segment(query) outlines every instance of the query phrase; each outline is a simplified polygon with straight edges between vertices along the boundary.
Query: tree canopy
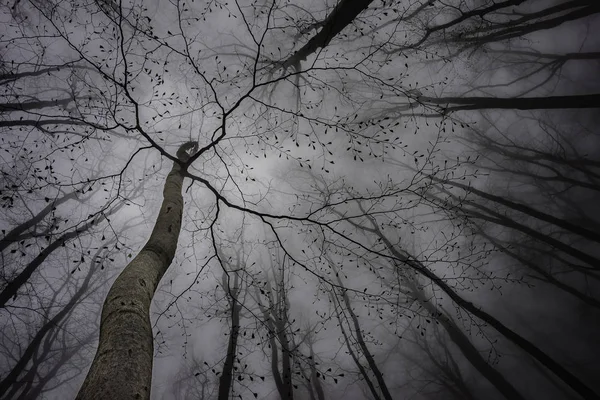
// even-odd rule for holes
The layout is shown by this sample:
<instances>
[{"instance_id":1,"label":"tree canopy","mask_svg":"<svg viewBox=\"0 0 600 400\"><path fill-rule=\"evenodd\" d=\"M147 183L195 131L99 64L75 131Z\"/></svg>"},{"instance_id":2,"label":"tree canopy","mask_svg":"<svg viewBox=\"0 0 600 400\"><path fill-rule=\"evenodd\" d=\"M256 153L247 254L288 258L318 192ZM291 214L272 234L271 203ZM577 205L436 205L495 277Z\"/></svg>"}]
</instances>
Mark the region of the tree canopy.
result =
<instances>
[{"instance_id":1,"label":"tree canopy","mask_svg":"<svg viewBox=\"0 0 600 400\"><path fill-rule=\"evenodd\" d=\"M594 0L523 0L261 1L15 0L0 6L0 151L2 223L0 285L0 399L58 398L273 399L600 399L598 350L600 299L600 139L599 120L600 3Z\"/></svg>"}]
</instances>

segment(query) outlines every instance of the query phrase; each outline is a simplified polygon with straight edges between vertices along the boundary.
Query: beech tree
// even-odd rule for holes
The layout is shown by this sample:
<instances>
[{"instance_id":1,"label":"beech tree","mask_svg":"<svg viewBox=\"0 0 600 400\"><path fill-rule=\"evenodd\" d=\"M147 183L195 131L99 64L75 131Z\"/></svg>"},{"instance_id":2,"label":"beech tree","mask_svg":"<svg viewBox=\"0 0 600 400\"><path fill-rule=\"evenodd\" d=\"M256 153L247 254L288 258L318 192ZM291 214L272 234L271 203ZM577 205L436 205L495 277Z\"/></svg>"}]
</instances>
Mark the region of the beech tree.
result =
<instances>
[{"instance_id":1,"label":"beech tree","mask_svg":"<svg viewBox=\"0 0 600 400\"><path fill-rule=\"evenodd\" d=\"M327 1L323 2L241 1L53 1L21 0L0 6L0 108L1 230L0 319L2 352L11 356L0 364L1 397L50 396L88 398L214 397L323 399L345 397L389 399L430 395L522 399L558 396L591 399L599 398L594 321L598 311L599 219L594 207L598 196L597 116L600 88L594 80L599 48L594 34L600 8L590 0ZM412 381L430 373L439 393L434 394ZM93 322L102 302L89 300L104 296L98 333ZM419 370L418 378L402 371Z\"/></svg>"},{"instance_id":2,"label":"beech tree","mask_svg":"<svg viewBox=\"0 0 600 400\"><path fill-rule=\"evenodd\" d=\"M198 142L189 142L180 146L176 160L166 180L163 193L164 199L151 236L140 252L125 268L112 285L103 306L100 327L100 338L97 352L87 377L79 393L77 398L82 399L102 398L108 396L118 398L149 398L152 376L153 336L149 313L151 300L160 280L170 265L175 255L181 224L183 209L182 189L186 164L198 149Z\"/></svg>"}]
</instances>

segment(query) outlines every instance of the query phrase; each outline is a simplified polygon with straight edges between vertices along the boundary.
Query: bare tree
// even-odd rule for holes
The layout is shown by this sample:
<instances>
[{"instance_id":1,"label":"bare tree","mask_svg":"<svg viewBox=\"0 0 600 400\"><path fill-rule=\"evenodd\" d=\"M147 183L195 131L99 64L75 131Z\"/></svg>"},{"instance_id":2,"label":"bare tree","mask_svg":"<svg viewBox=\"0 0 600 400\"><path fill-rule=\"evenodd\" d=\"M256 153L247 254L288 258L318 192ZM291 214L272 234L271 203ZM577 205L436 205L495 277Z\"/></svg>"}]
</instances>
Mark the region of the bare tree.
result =
<instances>
[{"instance_id":1,"label":"bare tree","mask_svg":"<svg viewBox=\"0 0 600 400\"><path fill-rule=\"evenodd\" d=\"M149 314L150 302L160 280L170 265L175 253L180 230L183 211L182 189L184 174L191 156L198 150L198 142L189 142L180 146L176 159L166 181L163 194L164 199L150 238L140 252L127 266L112 285L103 306L98 349L90 370L77 398L82 399L91 399L109 396L118 398L135 397L149 398L152 373L153 337ZM124 375L121 369L132 372Z\"/></svg>"},{"instance_id":2,"label":"bare tree","mask_svg":"<svg viewBox=\"0 0 600 400\"><path fill-rule=\"evenodd\" d=\"M266 279L264 288L255 288L256 300L262 314L263 322L268 332L270 354L271 372L274 378L277 390L281 399L294 399L294 393L293 374L295 345L291 333L291 325L289 314L290 303L287 294L287 279L285 271L285 260L280 267L273 266L273 285ZM263 303L263 297L266 297L266 304Z\"/></svg>"},{"instance_id":3,"label":"bare tree","mask_svg":"<svg viewBox=\"0 0 600 400\"><path fill-rule=\"evenodd\" d=\"M333 303L345 343L362 376L370 390L372 395L376 399L383 398L387 400L392 400L391 394L382 372L367 345L357 314L354 312L353 307L344 284L341 280L339 273L332 264L332 269L334 270L341 293L331 293L331 300ZM366 359L367 367L363 366L361 358ZM355 345L356 350L352 349ZM337 298L340 297L341 301Z\"/></svg>"},{"instance_id":4,"label":"bare tree","mask_svg":"<svg viewBox=\"0 0 600 400\"><path fill-rule=\"evenodd\" d=\"M219 400L226 400L230 397L230 393L232 388L232 381L234 377L234 365L237 352L238 338L240 334L241 324L240 320L243 303L242 294L242 285L240 275L243 271L243 262L240 258L239 250L236 255L236 263L229 269L224 269L221 286L226 293L228 301L230 318L230 330L225 359L221 375L219 379ZM229 261L221 261L229 264Z\"/></svg>"},{"instance_id":5,"label":"bare tree","mask_svg":"<svg viewBox=\"0 0 600 400\"><path fill-rule=\"evenodd\" d=\"M412 365L417 366L423 375L410 375L417 381L422 381L425 387L420 392L427 395L432 398L438 398L437 394L440 393L440 397L444 397L449 393L454 399L468 399L473 400L477 398L475 393L468 383L444 336L437 326L433 325L431 329L433 338L422 335L420 329L411 329L412 338L407 338L409 332L405 332L403 339L410 343L414 343L423 353L412 354L407 351L400 351L403 357L410 361Z\"/></svg>"},{"instance_id":6,"label":"bare tree","mask_svg":"<svg viewBox=\"0 0 600 400\"><path fill-rule=\"evenodd\" d=\"M593 110L599 106L598 86L585 76L598 60L598 46L592 34L600 9L590 0L459 0L284 2L270 1L146 2L19 0L0 7L5 24L0 35L0 170L3 239L0 284L0 322L17 321L2 346L12 361L0 364L11 397L40 394L54 387L66 397L68 381L75 389L89 345L77 346L59 329L45 327L73 296L52 300L55 289L83 270L97 250L113 239L112 263L125 266L104 301L98 350L78 398L121 397L150 398L153 385L181 397L268 396L274 387L280 398L324 398L360 387L366 397L390 399L404 394L406 377L389 373L389 366L409 362L387 346L413 318L439 324L444 338L423 334L422 353L440 374L438 397L472 395L459 371L481 374L503 397L519 399L537 396L518 377L531 370L530 358L569 394L598 399L593 363L571 361L555 348L568 334L528 335L516 315L529 311L498 295L515 291L524 296L541 292L532 285L541 281L549 292L569 299L553 320L579 306L582 313L598 313L598 218L591 208L598 190L597 160L582 153L599 145L593 134L575 145L560 134L582 126L597 134ZM241 254L249 241L258 264L278 257L270 274L240 259L228 265L226 253ZM168 374L152 374L153 363L168 363L191 357L171 386ZM482 353L484 349L529 361L514 372ZM121 228L137 217L147 221L156 213L157 222L126 237ZM287 171L309 171L323 190L304 190L308 181ZM80 315L75 311L60 316L55 325L73 327ZM222 238L240 225L250 233L224 244ZM302 314L313 333L297 328L295 314ZM335 368L352 373L338 388ZM216 356L206 343L227 347ZM524 138L547 137L546 147ZM578 322L592 333L590 318ZM548 109L559 123L549 124ZM472 161L477 151L489 157ZM226 341L208 337L218 331ZM331 343L317 351L313 343Z\"/></svg>"}]
</instances>

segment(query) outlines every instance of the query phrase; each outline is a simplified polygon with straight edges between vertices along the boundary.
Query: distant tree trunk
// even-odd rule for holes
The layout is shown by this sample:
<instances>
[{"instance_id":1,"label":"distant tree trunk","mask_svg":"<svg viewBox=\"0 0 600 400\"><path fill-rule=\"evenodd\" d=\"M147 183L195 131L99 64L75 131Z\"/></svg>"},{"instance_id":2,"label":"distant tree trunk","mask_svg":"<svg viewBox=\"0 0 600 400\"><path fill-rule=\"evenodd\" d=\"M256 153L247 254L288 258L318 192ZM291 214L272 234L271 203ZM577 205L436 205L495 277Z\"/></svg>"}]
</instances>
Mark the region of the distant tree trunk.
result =
<instances>
[{"instance_id":1,"label":"distant tree trunk","mask_svg":"<svg viewBox=\"0 0 600 400\"><path fill-rule=\"evenodd\" d=\"M305 60L308 56L314 53L320 48L325 48L333 38L341 32L345 28L352 23L357 16L368 7L373 0L341 0L325 20L320 23L314 25L315 29L321 27L320 31L313 36L310 40L283 63L284 68L288 68L292 66L297 66L300 62Z\"/></svg>"},{"instance_id":2,"label":"distant tree trunk","mask_svg":"<svg viewBox=\"0 0 600 400\"><path fill-rule=\"evenodd\" d=\"M409 282L407 284L412 294L423 308L436 320L443 326L453 343L459 348L463 355L480 374L485 378L501 393L509 400L515 400L519 399L524 400L524 398L510 382L497 370L490 365L481 355L478 349L472 343L468 336L464 334L460 328L434 304L430 300L426 298L422 288L418 287L416 282ZM416 279L416 273L412 271L414 276L411 278Z\"/></svg>"},{"instance_id":3,"label":"distant tree trunk","mask_svg":"<svg viewBox=\"0 0 600 400\"><path fill-rule=\"evenodd\" d=\"M8 302L18 296L19 290L29 279L37 269L54 251L63 246L70 240L89 230L95 222L91 221L84 224L81 228L77 228L64 234L44 248L34 259L29 262L25 268L21 271L9 282L6 285L0 293L0 308L5 307ZM103 215L101 218L105 218Z\"/></svg>"},{"instance_id":4,"label":"distant tree trunk","mask_svg":"<svg viewBox=\"0 0 600 400\"><path fill-rule=\"evenodd\" d=\"M293 400L294 396L292 377L292 356L290 346L290 341L287 334L288 314L288 303L283 276L279 285L275 291L267 280L266 284L269 303L269 308L265 307L260 301L260 295L257 288L258 305L263 315L265 324L268 329L269 343L271 347L271 370L273 374L277 390L282 400ZM279 353L277 341L281 347L281 372L279 368ZM273 290L277 297L273 300Z\"/></svg>"},{"instance_id":5,"label":"distant tree trunk","mask_svg":"<svg viewBox=\"0 0 600 400\"><path fill-rule=\"evenodd\" d=\"M418 272L415 268L404 272L405 276L408 295L415 300L438 322L443 326L453 343L459 348L463 355L480 374L485 378L501 393L509 400L515 399L525 399L510 382L498 371L489 364L481 355L479 351L472 343L468 336L447 316L433 303L428 299L423 290L418 283ZM392 254L396 255L400 254L379 228L375 219L371 216L366 216L372 225L372 229L358 224L353 225L367 231L375 233ZM339 276L337 281L341 284ZM361 206L361 211L366 212Z\"/></svg>"},{"instance_id":6,"label":"distant tree trunk","mask_svg":"<svg viewBox=\"0 0 600 400\"><path fill-rule=\"evenodd\" d=\"M406 251L396 249L388 239L383 234L372 218L370 219L373 224L372 231L378 235L398 263L402 263L410 267L419 274L430 280L437 286L453 301L460 307L488 324L516 345L529 354L551 371L585 399L600 399L600 397L589 387L546 353L529 341L474 304L463 298L451 287L442 279Z\"/></svg>"},{"instance_id":7,"label":"distant tree trunk","mask_svg":"<svg viewBox=\"0 0 600 400\"><path fill-rule=\"evenodd\" d=\"M363 336L358 317L352 308L352 305L346 291L342 291L341 296L344 302L346 308L351 318L357 342L363 354L366 359L370 369L374 376L385 399L388 400L393 400L382 373L367 346ZM344 286L338 273L337 278L338 284L342 287ZM334 268L334 271L338 272Z\"/></svg>"},{"instance_id":8,"label":"distant tree trunk","mask_svg":"<svg viewBox=\"0 0 600 400\"><path fill-rule=\"evenodd\" d=\"M548 109L596 108L600 107L600 94L589 94L585 95L557 96L535 97L509 98L483 97L446 97L438 98L422 96L418 97L418 101L424 104L433 104L442 105L447 112L465 110L496 109L514 109L525 110Z\"/></svg>"},{"instance_id":9,"label":"distant tree trunk","mask_svg":"<svg viewBox=\"0 0 600 400\"><path fill-rule=\"evenodd\" d=\"M325 400L325 394L318 375L316 366L315 357L314 351L312 343L310 343L310 355L309 362L311 374L310 379L317 395L317 400ZM312 389L311 391L311 397L312 395Z\"/></svg>"},{"instance_id":10,"label":"distant tree trunk","mask_svg":"<svg viewBox=\"0 0 600 400\"><path fill-rule=\"evenodd\" d=\"M600 301L576 288L565 283L558 279L551 273L542 267L544 264L544 260L539 261L539 257L537 257L537 262L530 261L530 259L536 259L535 254L526 258L518 253L511 250L511 246L500 243L500 241L484 232L482 228L478 226L477 234L484 238L505 254L511 257L530 269L536 274L533 277L562 290L588 305L595 308L600 309Z\"/></svg>"},{"instance_id":11,"label":"distant tree trunk","mask_svg":"<svg viewBox=\"0 0 600 400\"><path fill-rule=\"evenodd\" d=\"M41 109L41 108L66 106L76 99L73 98L66 98L64 99L32 101L20 103L0 103L0 112L17 111L25 111Z\"/></svg>"},{"instance_id":12,"label":"distant tree trunk","mask_svg":"<svg viewBox=\"0 0 600 400\"><path fill-rule=\"evenodd\" d=\"M453 186L464 190L468 194L474 194L480 197L542 221L550 223L594 242L600 243L600 233L594 231L570 222L568 220L559 218L555 216L536 209L525 204L514 202L509 199L483 191L469 185L446 179L442 179L433 175L426 176L441 185L438 187L449 186Z\"/></svg>"},{"instance_id":13,"label":"distant tree trunk","mask_svg":"<svg viewBox=\"0 0 600 400\"><path fill-rule=\"evenodd\" d=\"M440 277L430 270L415 257L403 249L396 248L382 232L374 217L367 214L365 209L359 203L359 207L372 224L372 228L359 226L363 229L377 235L394 258L398 268L402 268L401 264L411 268L418 274L428 279L445 293L458 306L486 323L534 358L564 382L585 399L600 399L599 395L576 376L569 371L533 343L521 336L488 313L471 302L462 297ZM451 192L445 191L450 197L454 196Z\"/></svg>"},{"instance_id":14,"label":"distant tree trunk","mask_svg":"<svg viewBox=\"0 0 600 400\"><path fill-rule=\"evenodd\" d=\"M16 400L39 399L43 393L50 390L54 390L54 386L50 384L51 388L45 388L52 379L58 380L57 374L62 367L68 362L85 346L91 343L95 336L90 334L85 337L74 346L67 348L65 347L58 360L54 364L50 370L45 371L43 376L38 378L37 382L25 391L24 390ZM51 344L48 340L43 351L47 352ZM63 330L63 344L64 342L64 336L67 335Z\"/></svg>"},{"instance_id":15,"label":"distant tree trunk","mask_svg":"<svg viewBox=\"0 0 600 400\"><path fill-rule=\"evenodd\" d=\"M525 234L534 239L547 244L560 251L579 260L588 264L592 270L596 271L600 269L600 258L565 243L551 235L548 235L518 221L510 218L505 213L500 212L471 200L464 199L446 189L439 184L436 188L448 197L443 200L433 195L425 195L426 198L441 203L450 199L455 201L461 205L461 211L468 217L490 222ZM468 206L473 208L466 208Z\"/></svg>"},{"instance_id":16,"label":"distant tree trunk","mask_svg":"<svg viewBox=\"0 0 600 400\"><path fill-rule=\"evenodd\" d=\"M15 227L0 240L0 251L3 251L14 242L31 237L33 234L26 236L22 235L28 231L39 223L57 207L63 203L71 199L75 199L77 194L75 191L67 194L53 201L38 213L28 220Z\"/></svg>"},{"instance_id":17,"label":"distant tree trunk","mask_svg":"<svg viewBox=\"0 0 600 400\"><path fill-rule=\"evenodd\" d=\"M361 363L357 355L352 346L351 339L344 326L342 316L342 312L339 310L343 307L333 290L330 292L330 298L336 312L336 316L339 322L339 327L343 337L349 355L350 355L359 371L360 374L367 385L372 395L375 400L380 400L381 397L376 389L374 384L366 369Z\"/></svg>"},{"instance_id":18,"label":"distant tree trunk","mask_svg":"<svg viewBox=\"0 0 600 400\"><path fill-rule=\"evenodd\" d=\"M163 193L164 199L151 236L140 252L125 268L113 284L104 303L101 318L99 343L97 352L87 376L77 397L78 400L108 399L150 399L153 356L153 337L149 314L151 301L160 280L170 265L175 255L181 224L183 208L182 186L184 178L185 164L189 158L187 151L197 151L197 143L190 142L181 146L177 154L181 162L175 162L166 180Z\"/></svg>"},{"instance_id":19,"label":"distant tree trunk","mask_svg":"<svg viewBox=\"0 0 600 400\"><path fill-rule=\"evenodd\" d=\"M55 338L59 330L60 323L64 319L72 312L74 307L79 303L88 289L91 280L95 271L95 265L94 261L96 257L93 256L90 269L82 284L69 301L55 316L45 322L39 329L8 374L0 381L0 393L6 393L12 385L13 391L11 395L3 398L12 398L17 391L26 383L32 385L36 369L39 365L40 357L36 360L36 355L44 342L47 347L53 341L47 339L50 337ZM25 370L33 359L33 365L29 371L20 380L19 377ZM99 250L96 255L100 253Z\"/></svg>"},{"instance_id":20,"label":"distant tree trunk","mask_svg":"<svg viewBox=\"0 0 600 400\"><path fill-rule=\"evenodd\" d=\"M220 378L219 379L219 389L218 400L228 400L231 389L231 385L233 377L234 363L240 326L240 312L242 307L237 298L240 292L237 273L235 274L234 287L228 290L227 280L224 273L223 283L223 288L228 294L230 298L231 326L226 358L223 366L223 370Z\"/></svg>"},{"instance_id":21,"label":"distant tree trunk","mask_svg":"<svg viewBox=\"0 0 600 400\"><path fill-rule=\"evenodd\" d=\"M294 396L292 380L292 363L290 346L286 331L286 324L288 321L287 316L287 312L284 311L286 319L282 319L275 324L279 341L281 346L282 360L282 394L281 392L282 399L286 399L292 400Z\"/></svg>"}]
</instances>

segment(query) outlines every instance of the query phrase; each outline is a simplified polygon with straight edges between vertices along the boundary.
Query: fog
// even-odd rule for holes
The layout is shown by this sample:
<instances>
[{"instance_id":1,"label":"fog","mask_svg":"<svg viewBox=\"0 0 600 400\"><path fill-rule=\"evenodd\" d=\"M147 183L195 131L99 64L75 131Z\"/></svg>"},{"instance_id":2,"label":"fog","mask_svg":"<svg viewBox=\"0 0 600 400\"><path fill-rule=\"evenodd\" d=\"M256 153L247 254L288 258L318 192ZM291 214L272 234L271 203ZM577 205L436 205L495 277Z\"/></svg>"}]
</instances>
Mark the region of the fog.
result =
<instances>
[{"instance_id":1,"label":"fog","mask_svg":"<svg viewBox=\"0 0 600 400\"><path fill-rule=\"evenodd\" d=\"M600 135L598 113L600 106L600 3L590 0L201 1L17 0L0 5L0 164L1 168L0 399L295 399L299 400L586 399L600 399L600 341Z\"/></svg>"}]
</instances>

